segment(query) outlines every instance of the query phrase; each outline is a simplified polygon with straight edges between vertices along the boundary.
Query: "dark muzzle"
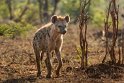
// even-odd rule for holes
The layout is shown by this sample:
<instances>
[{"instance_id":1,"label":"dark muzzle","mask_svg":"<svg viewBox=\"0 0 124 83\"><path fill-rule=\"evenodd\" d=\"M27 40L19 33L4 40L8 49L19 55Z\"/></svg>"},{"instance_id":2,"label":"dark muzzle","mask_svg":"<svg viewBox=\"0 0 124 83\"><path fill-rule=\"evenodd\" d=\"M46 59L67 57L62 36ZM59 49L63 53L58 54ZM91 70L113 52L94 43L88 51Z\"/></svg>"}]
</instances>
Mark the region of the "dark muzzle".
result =
<instances>
[{"instance_id":1,"label":"dark muzzle","mask_svg":"<svg viewBox=\"0 0 124 83\"><path fill-rule=\"evenodd\" d=\"M61 34L65 34L66 32L67 31L63 31L62 33L61 31Z\"/></svg>"},{"instance_id":2,"label":"dark muzzle","mask_svg":"<svg viewBox=\"0 0 124 83\"><path fill-rule=\"evenodd\" d=\"M59 26L60 32L61 34L65 34L67 31L66 26L61 26L60 28Z\"/></svg>"}]
</instances>

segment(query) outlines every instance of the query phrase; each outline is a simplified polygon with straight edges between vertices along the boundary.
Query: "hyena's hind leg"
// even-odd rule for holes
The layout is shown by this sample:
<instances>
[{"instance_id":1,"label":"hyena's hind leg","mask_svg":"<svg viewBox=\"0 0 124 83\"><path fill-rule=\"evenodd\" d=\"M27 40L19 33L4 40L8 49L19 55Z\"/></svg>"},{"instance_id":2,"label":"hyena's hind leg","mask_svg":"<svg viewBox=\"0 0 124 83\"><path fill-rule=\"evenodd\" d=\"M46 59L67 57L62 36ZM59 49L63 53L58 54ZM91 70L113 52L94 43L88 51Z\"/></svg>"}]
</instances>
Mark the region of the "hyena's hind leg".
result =
<instances>
[{"instance_id":1,"label":"hyena's hind leg","mask_svg":"<svg viewBox=\"0 0 124 83\"><path fill-rule=\"evenodd\" d=\"M36 58L37 68L38 72L37 73L37 77L40 77L41 76L41 72L40 59L40 51L35 48L34 49L35 56Z\"/></svg>"},{"instance_id":2,"label":"hyena's hind leg","mask_svg":"<svg viewBox=\"0 0 124 83\"><path fill-rule=\"evenodd\" d=\"M45 52L43 51L39 54L42 54L40 56L41 62L42 62L44 55Z\"/></svg>"}]
</instances>

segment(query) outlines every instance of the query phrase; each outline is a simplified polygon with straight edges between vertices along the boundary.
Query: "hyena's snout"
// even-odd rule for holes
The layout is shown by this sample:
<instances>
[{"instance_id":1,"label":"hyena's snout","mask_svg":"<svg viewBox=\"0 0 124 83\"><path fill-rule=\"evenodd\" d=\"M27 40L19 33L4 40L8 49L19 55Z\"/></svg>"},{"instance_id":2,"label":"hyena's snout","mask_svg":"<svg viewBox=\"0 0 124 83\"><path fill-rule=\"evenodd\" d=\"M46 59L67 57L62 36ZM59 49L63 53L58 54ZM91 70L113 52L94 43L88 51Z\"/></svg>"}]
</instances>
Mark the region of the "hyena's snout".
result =
<instances>
[{"instance_id":1,"label":"hyena's snout","mask_svg":"<svg viewBox=\"0 0 124 83\"><path fill-rule=\"evenodd\" d=\"M61 31L61 34L65 34L67 31L68 30L65 30Z\"/></svg>"},{"instance_id":2,"label":"hyena's snout","mask_svg":"<svg viewBox=\"0 0 124 83\"><path fill-rule=\"evenodd\" d=\"M65 34L67 31L67 30L66 26L59 26L60 32L61 34Z\"/></svg>"}]
</instances>

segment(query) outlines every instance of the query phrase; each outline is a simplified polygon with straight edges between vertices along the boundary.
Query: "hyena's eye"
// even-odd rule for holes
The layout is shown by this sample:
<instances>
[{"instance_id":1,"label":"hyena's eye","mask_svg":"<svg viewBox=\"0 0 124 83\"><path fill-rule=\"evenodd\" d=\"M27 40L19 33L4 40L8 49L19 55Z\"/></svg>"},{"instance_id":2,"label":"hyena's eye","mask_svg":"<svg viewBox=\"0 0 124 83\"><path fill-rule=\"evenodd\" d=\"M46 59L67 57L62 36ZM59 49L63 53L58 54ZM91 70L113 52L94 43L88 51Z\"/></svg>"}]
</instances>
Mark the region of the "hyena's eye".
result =
<instances>
[{"instance_id":1,"label":"hyena's eye","mask_svg":"<svg viewBox=\"0 0 124 83\"><path fill-rule=\"evenodd\" d=\"M67 26L65 25L62 26L60 25L57 27L62 28L63 27L64 28Z\"/></svg>"}]
</instances>

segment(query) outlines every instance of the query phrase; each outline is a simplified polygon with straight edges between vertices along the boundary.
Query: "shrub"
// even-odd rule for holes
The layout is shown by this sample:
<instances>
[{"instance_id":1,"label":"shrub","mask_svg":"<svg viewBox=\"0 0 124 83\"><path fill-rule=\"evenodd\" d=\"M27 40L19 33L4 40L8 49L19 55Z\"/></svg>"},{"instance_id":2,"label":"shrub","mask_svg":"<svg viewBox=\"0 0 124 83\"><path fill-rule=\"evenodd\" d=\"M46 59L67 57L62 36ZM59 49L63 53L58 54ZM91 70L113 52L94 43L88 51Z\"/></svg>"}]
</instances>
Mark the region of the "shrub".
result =
<instances>
[{"instance_id":1,"label":"shrub","mask_svg":"<svg viewBox=\"0 0 124 83\"><path fill-rule=\"evenodd\" d=\"M11 24L0 24L0 35L2 35L13 39L14 38L18 37L16 36L21 36L27 34L25 33L33 29L33 26L29 24L13 23L9 23Z\"/></svg>"}]
</instances>

